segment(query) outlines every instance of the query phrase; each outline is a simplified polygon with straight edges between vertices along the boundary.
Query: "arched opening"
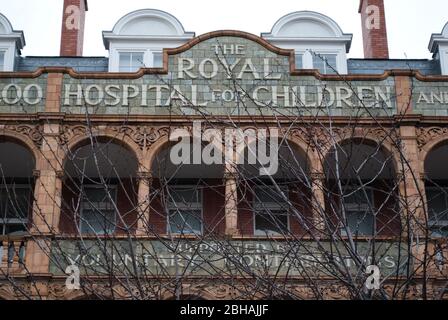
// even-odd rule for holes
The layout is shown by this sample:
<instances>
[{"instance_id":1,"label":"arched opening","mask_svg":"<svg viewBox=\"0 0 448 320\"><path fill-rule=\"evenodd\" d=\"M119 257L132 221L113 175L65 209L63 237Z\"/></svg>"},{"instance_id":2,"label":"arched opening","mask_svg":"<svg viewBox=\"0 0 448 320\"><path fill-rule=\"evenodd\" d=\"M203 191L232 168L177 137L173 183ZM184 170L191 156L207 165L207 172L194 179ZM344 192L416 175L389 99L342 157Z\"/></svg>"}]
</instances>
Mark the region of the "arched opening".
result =
<instances>
[{"instance_id":1,"label":"arched opening","mask_svg":"<svg viewBox=\"0 0 448 320\"><path fill-rule=\"evenodd\" d=\"M311 204L312 200L311 187L311 182L309 178L309 163L307 155L299 146L288 140L279 137L277 141L269 139L249 142L241 155L241 160L238 165L238 197L239 201L238 210L238 217L239 229L243 235L270 237L301 236L311 231L313 227ZM273 170L269 174L263 170L269 167ZM266 153L262 144L266 144Z\"/></svg>"},{"instance_id":2,"label":"arched opening","mask_svg":"<svg viewBox=\"0 0 448 320\"><path fill-rule=\"evenodd\" d=\"M198 150L193 147L194 143L191 139L189 143L167 143L157 154L154 158L151 168L153 179L151 198L151 210L149 222L149 229L158 234L167 234L177 236L209 236L223 234L225 229L225 189L223 182L224 167L220 162L205 163L203 158L198 156L208 144L197 141Z\"/></svg>"},{"instance_id":3,"label":"arched opening","mask_svg":"<svg viewBox=\"0 0 448 320\"><path fill-rule=\"evenodd\" d=\"M99 137L92 142L87 139L68 152L64 165L64 180L62 194L62 206L60 224L61 233L93 235L101 236L115 234L122 234L135 231L137 220L137 202L138 188L137 181L138 161L134 153L121 142L110 138Z\"/></svg>"},{"instance_id":4,"label":"arched opening","mask_svg":"<svg viewBox=\"0 0 448 320\"><path fill-rule=\"evenodd\" d=\"M428 222L432 237L444 237L448 236L448 172L446 169L445 159L448 159L448 142L446 141L434 147L428 154L425 160L424 166L425 170L425 190L427 203L428 217Z\"/></svg>"},{"instance_id":5,"label":"arched opening","mask_svg":"<svg viewBox=\"0 0 448 320\"><path fill-rule=\"evenodd\" d=\"M34 194L34 182L33 171L35 168L35 159L31 151L18 140L5 137L0 137L0 236L5 235L19 235L27 233L31 222Z\"/></svg>"},{"instance_id":6,"label":"arched opening","mask_svg":"<svg viewBox=\"0 0 448 320\"><path fill-rule=\"evenodd\" d=\"M351 139L340 143L330 150L324 164L324 169L326 177L326 209L327 217L326 221L328 229L332 232L337 232L342 236L364 236L371 237L379 235L398 235L401 229L400 215L398 197L398 186L395 176L394 158L383 146L371 140L359 139Z\"/></svg>"}]
</instances>

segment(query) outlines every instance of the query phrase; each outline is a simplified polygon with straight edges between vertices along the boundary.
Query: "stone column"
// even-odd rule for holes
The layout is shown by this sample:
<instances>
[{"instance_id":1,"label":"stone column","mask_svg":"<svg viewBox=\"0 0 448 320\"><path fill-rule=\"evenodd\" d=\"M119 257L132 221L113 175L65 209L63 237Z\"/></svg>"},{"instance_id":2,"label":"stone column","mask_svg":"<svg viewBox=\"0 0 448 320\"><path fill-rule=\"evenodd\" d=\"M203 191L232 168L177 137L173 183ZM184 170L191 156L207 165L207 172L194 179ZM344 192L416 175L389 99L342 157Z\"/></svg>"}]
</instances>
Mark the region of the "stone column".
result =
<instances>
[{"instance_id":1,"label":"stone column","mask_svg":"<svg viewBox=\"0 0 448 320\"><path fill-rule=\"evenodd\" d=\"M138 218L136 236L148 236L148 228L150 216L150 193L152 185L153 178L151 172L139 172L138 175Z\"/></svg>"},{"instance_id":2,"label":"stone column","mask_svg":"<svg viewBox=\"0 0 448 320\"><path fill-rule=\"evenodd\" d=\"M235 170L229 166L226 166L226 170L224 174L225 192L225 222L226 226L225 231L225 235L232 236L240 234L238 227L238 203L237 174Z\"/></svg>"}]
</instances>

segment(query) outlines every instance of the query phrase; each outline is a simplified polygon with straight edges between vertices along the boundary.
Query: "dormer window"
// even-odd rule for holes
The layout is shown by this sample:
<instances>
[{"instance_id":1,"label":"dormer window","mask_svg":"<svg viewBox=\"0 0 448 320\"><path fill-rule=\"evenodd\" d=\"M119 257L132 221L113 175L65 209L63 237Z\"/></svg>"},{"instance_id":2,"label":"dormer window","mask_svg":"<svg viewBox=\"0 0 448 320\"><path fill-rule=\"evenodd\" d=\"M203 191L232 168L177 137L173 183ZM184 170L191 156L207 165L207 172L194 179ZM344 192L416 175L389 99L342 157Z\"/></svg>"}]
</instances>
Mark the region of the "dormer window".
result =
<instances>
[{"instance_id":1,"label":"dormer window","mask_svg":"<svg viewBox=\"0 0 448 320\"><path fill-rule=\"evenodd\" d=\"M433 53L433 58L439 60L442 75L448 75L448 23L447 23L440 34L432 34L429 46L429 50Z\"/></svg>"},{"instance_id":2,"label":"dormer window","mask_svg":"<svg viewBox=\"0 0 448 320\"><path fill-rule=\"evenodd\" d=\"M14 67L16 59L16 57L20 55L20 51L25 45L25 41L24 36L22 31L15 31L7 18L0 13L0 72L7 71L14 71Z\"/></svg>"},{"instance_id":3,"label":"dormer window","mask_svg":"<svg viewBox=\"0 0 448 320\"><path fill-rule=\"evenodd\" d=\"M315 12L305 11L291 13L283 17L275 23L270 33L263 33L262 37L277 47L288 49L294 49L296 57L296 69L317 69L323 74L347 74L347 59L346 55L349 51L351 45L352 35L343 33L338 24L328 17Z\"/></svg>"},{"instance_id":4,"label":"dormer window","mask_svg":"<svg viewBox=\"0 0 448 320\"><path fill-rule=\"evenodd\" d=\"M141 68L145 68L144 57L144 52L120 52L119 55L119 71L122 72L133 72L137 71Z\"/></svg>"},{"instance_id":5,"label":"dormer window","mask_svg":"<svg viewBox=\"0 0 448 320\"><path fill-rule=\"evenodd\" d=\"M132 12L123 17L117 22L112 31L103 32L103 39L106 49L109 50L109 72L136 72L140 67L153 68L159 68L163 67L163 48L175 48L184 44L196 35L190 32L186 32L180 22L173 16L163 11L150 9L145 9Z\"/></svg>"}]
</instances>

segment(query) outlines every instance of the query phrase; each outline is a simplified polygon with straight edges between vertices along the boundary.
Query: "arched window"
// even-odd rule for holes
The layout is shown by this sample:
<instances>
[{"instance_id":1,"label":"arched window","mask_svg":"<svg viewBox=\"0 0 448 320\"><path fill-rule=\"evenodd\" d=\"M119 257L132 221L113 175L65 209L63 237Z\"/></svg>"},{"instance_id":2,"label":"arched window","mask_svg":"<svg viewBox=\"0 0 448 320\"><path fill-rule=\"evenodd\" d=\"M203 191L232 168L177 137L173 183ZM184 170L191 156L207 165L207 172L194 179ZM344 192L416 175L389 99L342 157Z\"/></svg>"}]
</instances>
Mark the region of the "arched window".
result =
<instances>
[{"instance_id":1,"label":"arched window","mask_svg":"<svg viewBox=\"0 0 448 320\"><path fill-rule=\"evenodd\" d=\"M31 152L25 147L17 141L2 137L0 140L0 235L24 234L28 232L34 197L33 193L34 183L33 171L35 167L35 159Z\"/></svg>"},{"instance_id":2,"label":"arched window","mask_svg":"<svg viewBox=\"0 0 448 320\"><path fill-rule=\"evenodd\" d=\"M134 154L127 148L113 139L105 138L98 138L92 143L87 141L69 152L65 161L62 211L60 225L61 232L97 235L106 235L130 232L135 229L137 216L136 210L137 186L136 182L138 162Z\"/></svg>"},{"instance_id":3,"label":"arched window","mask_svg":"<svg viewBox=\"0 0 448 320\"><path fill-rule=\"evenodd\" d=\"M338 232L342 236L360 236L395 235L400 232L400 209L398 205L398 185L396 181L393 156L386 151L381 145L373 141L360 139L351 139L340 143L331 150L325 162L325 170L327 187L326 192L327 202L326 209L328 216L328 227L333 232Z\"/></svg>"},{"instance_id":4,"label":"arched window","mask_svg":"<svg viewBox=\"0 0 448 320\"><path fill-rule=\"evenodd\" d=\"M446 169L445 159L448 157L448 144L445 142L438 145L429 152L425 160L425 173L426 177L425 182L425 186L428 215L428 223L431 231L431 235L435 237L444 237L448 236L448 173Z\"/></svg>"}]
</instances>

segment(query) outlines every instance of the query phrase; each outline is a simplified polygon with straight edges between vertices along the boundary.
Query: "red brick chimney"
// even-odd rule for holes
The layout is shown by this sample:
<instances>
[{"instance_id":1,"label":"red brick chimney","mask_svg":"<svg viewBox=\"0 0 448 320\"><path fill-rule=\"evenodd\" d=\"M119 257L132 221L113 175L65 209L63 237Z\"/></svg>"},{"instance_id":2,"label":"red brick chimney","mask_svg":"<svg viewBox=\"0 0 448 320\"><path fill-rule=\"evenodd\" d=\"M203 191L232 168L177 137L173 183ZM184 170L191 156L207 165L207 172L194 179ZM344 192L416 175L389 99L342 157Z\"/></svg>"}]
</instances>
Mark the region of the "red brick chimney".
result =
<instances>
[{"instance_id":1,"label":"red brick chimney","mask_svg":"<svg viewBox=\"0 0 448 320\"><path fill-rule=\"evenodd\" d=\"M359 13L361 14L363 38L364 50L364 57L366 58L389 59L389 54L386 21L385 15L384 0L360 0Z\"/></svg>"},{"instance_id":2,"label":"red brick chimney","mask_svg":"<svg viewBox=\"0 0 448 320\"><path fill-rule=\"evenodd\" d=\"M64 0L62 26L61 36L60 55L63 56L82 56L83 52L84 31L85 19L85 14L88 9L87 0Z\"/></svg>"}]
</instances>

